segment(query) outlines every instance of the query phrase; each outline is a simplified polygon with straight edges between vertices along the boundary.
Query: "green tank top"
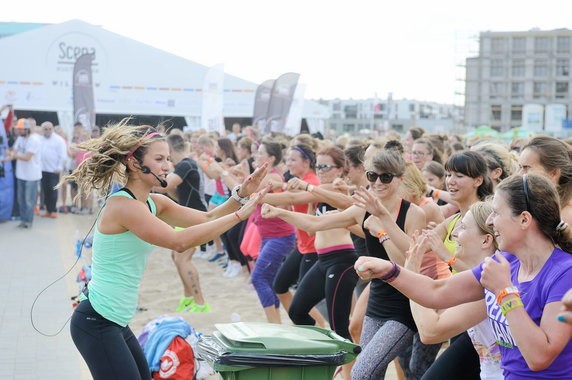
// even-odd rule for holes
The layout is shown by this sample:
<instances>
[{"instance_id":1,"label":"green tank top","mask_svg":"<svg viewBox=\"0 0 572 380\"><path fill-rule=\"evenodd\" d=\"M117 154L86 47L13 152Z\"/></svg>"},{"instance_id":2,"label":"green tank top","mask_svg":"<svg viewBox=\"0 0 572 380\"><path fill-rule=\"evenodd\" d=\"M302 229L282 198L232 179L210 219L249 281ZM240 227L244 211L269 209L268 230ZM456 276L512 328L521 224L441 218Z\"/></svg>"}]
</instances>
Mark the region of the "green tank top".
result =
<instances>
[{"instance_id":1,"label":"green tank top","mask_svg":"<svg viewBox=\"0 0 572 380\"><path fill-rule=\"evenodd\" d=\"M453 218L447 227L447 234L443 242L445 246L450 252L452 254L454 254L456 250L457 244L457 242L451 240L451 235L457 221L460 218L461 214L459 213Z\"/></svg>"},{"instance_id":2,"label":"green tank top","mask_svg":"<svg viewBox=\"0 0 572 380\"><path fill-rule=\"evenodd\" d=\"M88 285L89 293L88 297L94 309L105 318L124 327L131 321L136 312L138 304L138 293L141 281L148 257L155 246L142 240L130 231L117 234L105 234L100 232L96 223L93 242L92 255L92 278ZM133 195L129 191L121 190L109 196L124 196L134 199ZM147 203L152 214L156 216L156 206L150 196Z\"/></svg>"}]
</instances>

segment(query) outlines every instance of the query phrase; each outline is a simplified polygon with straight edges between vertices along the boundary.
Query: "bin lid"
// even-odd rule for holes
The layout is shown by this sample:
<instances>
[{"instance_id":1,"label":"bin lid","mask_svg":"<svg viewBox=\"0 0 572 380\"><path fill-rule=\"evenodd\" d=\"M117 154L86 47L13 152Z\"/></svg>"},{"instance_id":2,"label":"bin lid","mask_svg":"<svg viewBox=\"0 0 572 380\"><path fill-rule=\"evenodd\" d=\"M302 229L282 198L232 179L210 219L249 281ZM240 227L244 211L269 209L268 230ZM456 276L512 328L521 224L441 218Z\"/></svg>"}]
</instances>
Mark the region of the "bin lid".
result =
<instances>
[{"instance_id":1,"label":"bin lid","mask_svg":"<svg viewBox=\"0 0 572 380\"><path fill-rule=\"evenodd\" d=\"M212 335L230 352L247 352L252 353L263 352L269 354L334 354L342 351L353 352L355 345L332 331L311 326L295 326L266 323L246 322L225 324L215 324L217 331Z\"/></svg>"}]
</instances>

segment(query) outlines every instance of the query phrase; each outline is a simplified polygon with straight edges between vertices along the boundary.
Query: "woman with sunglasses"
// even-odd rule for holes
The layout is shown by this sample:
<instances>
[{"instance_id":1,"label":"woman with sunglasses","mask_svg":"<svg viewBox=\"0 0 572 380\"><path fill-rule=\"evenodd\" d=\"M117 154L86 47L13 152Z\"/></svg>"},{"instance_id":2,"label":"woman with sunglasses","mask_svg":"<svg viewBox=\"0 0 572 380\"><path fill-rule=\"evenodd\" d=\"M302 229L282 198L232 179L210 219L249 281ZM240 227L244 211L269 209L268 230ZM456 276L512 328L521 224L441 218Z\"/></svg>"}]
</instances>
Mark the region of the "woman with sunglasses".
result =
<instances>
[{"instance_id":1,"label":"woman with sunglasses","mask_svg":"<svg viewBox=\"0 0 572 380\"><path fill-rule=\"evenodd\" d=\"M273 210L269 212L277 212L279 217L303 230L313 232L352 226L356 224L361 225L366 235L366 244L369 255L376 257L390 258L403 264L405 259L403 253L409 245L411 233L426 226L423 210L398 196L405 167L402 157L393 151L381 150L365 165L368 170L366 174L373 192L383 203L396 220L402 234L395 234L395 240L390 243L405 248L401 250L395 249L386 251L378 238L374 238L367 232L370 221L369 215L364 208L352 206L341 212L318 216L296 214ZM358 357L352 372L352 379L374 379L383 378L389 363L410 344L416 328L410 311L408 299L381 281L373 280L371 287L366 315L360 343L365 348ZM263 216L271 207L264 204Z\"/></svg>"},{"instance_id":2,"label":"woman with sunglasses","mask_svg":"<svg viewBox=\"0 0 572 380\"><path fill-rule=\"evenodd\" d=\"M411 153L412 161L420 171L425 164L430 161L442 162L441 156L439 152L428 139L424 138L420 138L414 142Z\"/></svg>"},{"instance_id":3,"label":"woman with sunglasses","mask_svg":"<svg viewBox=\"0 0 572 380\"><path fill-rule=\"evenodd\" d=\"M380 278L422 306L435 309L442 309L485 299L488 319L500 348L501 366L505 379L572 379L572 341L572 326L560 322L557 318L562 308L561 299L572 286L572 257L569 253L572 249L572 236L569 226L561 220L558 192L546 178L536 175L510 176L498 185L493 201L493 210L486 223L492 227L501 252L486 258L483 263L469 271L464 271L448 279L435 281L402 268L397 264L390 261L367 257L360 257L354 266L361 278Z\"/></svg>"}]
</instances>

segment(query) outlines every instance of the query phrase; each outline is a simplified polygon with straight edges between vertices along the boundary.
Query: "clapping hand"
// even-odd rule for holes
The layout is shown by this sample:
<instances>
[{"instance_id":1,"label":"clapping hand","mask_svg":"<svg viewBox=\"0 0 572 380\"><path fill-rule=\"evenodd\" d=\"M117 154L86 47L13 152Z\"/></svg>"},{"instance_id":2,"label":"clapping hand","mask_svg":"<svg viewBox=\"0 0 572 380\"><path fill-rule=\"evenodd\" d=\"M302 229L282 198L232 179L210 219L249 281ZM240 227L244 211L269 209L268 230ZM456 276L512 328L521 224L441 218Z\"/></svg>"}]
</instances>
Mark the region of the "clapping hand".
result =
<instances>
[{"instance_id":1,"label":"clapping hand","mask_svg":"<svg viewBox=\"0 0 572 380\"><path fill-rule=\"evenodd\" d=\"M379 217L381 217L389 214L388 210L374 193L362 186L359 190L356 190L353 196L354 201L354 205L364 209L370 214Z\"/></svg>"}]
</instances>

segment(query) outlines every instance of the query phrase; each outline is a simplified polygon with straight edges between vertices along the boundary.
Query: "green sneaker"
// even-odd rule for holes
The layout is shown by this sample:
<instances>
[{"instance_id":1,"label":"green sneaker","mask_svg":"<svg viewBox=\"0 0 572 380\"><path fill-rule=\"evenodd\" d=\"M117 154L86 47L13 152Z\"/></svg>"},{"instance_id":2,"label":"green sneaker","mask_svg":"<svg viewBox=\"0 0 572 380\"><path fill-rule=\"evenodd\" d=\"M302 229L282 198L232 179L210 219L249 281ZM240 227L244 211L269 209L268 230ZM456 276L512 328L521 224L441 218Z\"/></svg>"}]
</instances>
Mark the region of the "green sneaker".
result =
<instances>
[{"instance_id":1,"label":"green sneaker","mask_svg":"<svg viewBox=\"0 0 572 380\"><path fill-rule=\"evenodd\" d=\"M207 303L203 304L205 305L201 305L194 303L193 303L192 307L187 311L192 312L208 312L211 310L211 306Z\"/></svg>"},{"instance_id":2,"label":"green sneaker","mask_svg":"<svg viewBox=\"0 0 572 380\"><path fill-rule=\"evenodd\" d=\"M194 301L194 297L190 296L192 297L182 297L179 304L178 309L177 307L176 312L179 312L188 310L194 306L195 305Z\"/></svg>"}]
</instances>

